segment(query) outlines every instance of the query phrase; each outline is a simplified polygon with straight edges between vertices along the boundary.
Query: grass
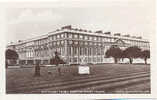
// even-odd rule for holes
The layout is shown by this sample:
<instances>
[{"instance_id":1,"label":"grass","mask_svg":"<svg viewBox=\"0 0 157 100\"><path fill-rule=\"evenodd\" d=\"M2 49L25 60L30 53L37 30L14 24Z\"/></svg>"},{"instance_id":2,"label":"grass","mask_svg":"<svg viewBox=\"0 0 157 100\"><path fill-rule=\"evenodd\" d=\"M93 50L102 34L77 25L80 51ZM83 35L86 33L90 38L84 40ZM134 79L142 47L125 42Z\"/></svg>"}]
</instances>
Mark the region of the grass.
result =
<instances>
[{"instance_id":1,"label":"grass","mask_svg":"<svg viewBox=\"0 0 157 100\"><path fill-rule=\"evenodd\" d=\"M141 65L119 64L101 64L97 65L89 65L90 67L90 75L78 75L78 66L67 66L61 67L60 65L62 74L60 77L58 71L57 72L57 67L41 67L41 76L39 77L34 77L34 68L20 68L10 69L6 69L6 86L7 90L12 90L17 88L20 86L27 86L31 85L35 83L41 83L46 81L49 82L54 82L58 80L64 80L64 81L75 78L80 77L89 77L92 75L97 75L102 74L107 77L107 76L111 76L115 74L123 74L135 72L142 72L140 71L149 72L150 70L150 65ZM52 74L48 74L48 71L51 71Z\"/></svg>"}]
</instances>

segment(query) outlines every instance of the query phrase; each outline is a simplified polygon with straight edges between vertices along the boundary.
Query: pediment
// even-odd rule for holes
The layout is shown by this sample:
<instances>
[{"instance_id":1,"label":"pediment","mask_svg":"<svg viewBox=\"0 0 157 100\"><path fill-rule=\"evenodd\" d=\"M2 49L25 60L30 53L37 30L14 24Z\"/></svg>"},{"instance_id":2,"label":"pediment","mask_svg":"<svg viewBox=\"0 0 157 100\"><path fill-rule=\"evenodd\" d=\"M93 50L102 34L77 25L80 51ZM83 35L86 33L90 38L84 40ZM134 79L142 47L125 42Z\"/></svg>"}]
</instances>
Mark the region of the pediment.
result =
<instances>
[{"instance_id":1,"label":"pediment","mask_svg":"<svg viewBox=\"0 0 157 100\"><path fill-rule=\"evenodd\" d=\"M123 40L119 39L117 39L114 43L114 44L121 45L125 45L126 44Z\"/></svg>"}]
</instances>

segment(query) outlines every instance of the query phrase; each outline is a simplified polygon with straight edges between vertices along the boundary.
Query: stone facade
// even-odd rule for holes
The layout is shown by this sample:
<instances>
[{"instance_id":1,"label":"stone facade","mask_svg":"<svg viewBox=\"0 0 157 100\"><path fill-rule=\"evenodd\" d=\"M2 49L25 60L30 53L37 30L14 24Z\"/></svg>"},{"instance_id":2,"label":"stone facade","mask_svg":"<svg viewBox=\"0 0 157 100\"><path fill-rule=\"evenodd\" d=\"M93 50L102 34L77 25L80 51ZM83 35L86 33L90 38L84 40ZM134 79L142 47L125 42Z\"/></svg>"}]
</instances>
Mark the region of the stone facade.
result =
<instances>
[{"instance_id":1,"label":"stone facade","mask_svg":"<svg viewBox=\"0 0 157 100\"><path fill-rule=\"evenodd\" d=\"M94 32L86 30L73 28L70 26L66 26L59 29L55 30L57 31L49 32L48 34L31 39L17 42L18 43L13 43L8 45L7 48L13 49L16 50L19 55L19 59L18 63L23 64L35 64L35 60L40 60L41 64L48 64L50 63L50 59L54 56L54 52L57 51L60 55L61 58L69 64L77 64L82 62L89 63L105 63L109 62L109 58L105 58L105 52L113 45L119 46L122 50L130 46L137 46L143 50L147 49L150 50L149 41L145 40L140 37L132 37L129 35L123 35L123 37L120 33L112 34L108 32L103 33L102 31L98 31Z\"/></svg>"}]
</instances>

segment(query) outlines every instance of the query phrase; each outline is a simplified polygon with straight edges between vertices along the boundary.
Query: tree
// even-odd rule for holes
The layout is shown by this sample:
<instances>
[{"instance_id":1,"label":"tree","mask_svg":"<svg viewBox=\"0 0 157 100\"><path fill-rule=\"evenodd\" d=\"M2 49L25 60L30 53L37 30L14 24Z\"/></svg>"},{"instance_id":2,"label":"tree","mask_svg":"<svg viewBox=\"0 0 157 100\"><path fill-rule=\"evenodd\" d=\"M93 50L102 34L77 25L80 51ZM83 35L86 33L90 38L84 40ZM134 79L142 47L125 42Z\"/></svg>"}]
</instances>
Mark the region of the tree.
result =
<instances>
[{"instance_id":1,"label":"tree","mask_svg":"<svg viewBox=\"0 0 157 100\"><path fill-rule=\"evenodd\" d=\"M123 52L123 55L124 57L129 59L131 65L133 61L133 58L137 58L141 56L141 49L136 46L134 46L126 48Z\"/></svg>"},{"instance_id":2,"label":"tree","mask_svg":"<svg viewBox=\"0 0 157 100\"><path fill-rule=\"evenodd\" d=\"M8 48L5 52L6 65L6 68L8 68L8 64L7 60L17 60L19 57L18 53L16 51L9 49Z\"/></svg>"},{"instance_id":3,"label":"tree","mask_svg":"<svg viewBox=\"0 0 157 100\"><path fill-rule=\"evenodd\" d=\"M118 61L119 58L120 60L122 53L122 51L119 47L115 46L111 46L110 49L109 48L106 52L106 57L113 57L114 58L114 62L117 63Z\"/></svg>"},{"instance_id":4,"label":"tree","mask_svg":"<svg viewBox=\"0 0 157 100\"><path fill-rule=\"evenodd\" d=\"M19 56L18 55L16 51L9 49L7 49L5 53L6 60L7 59L13 59L17 60Z\"/></svg>"},{"instance_id":5,"label":"tree","mask_svg":"<svg viewBox=\"0 0 157 100\"><path fill-rule=\"evenodd\" d=\"M146 65L147 63L147 59L150 58L150 51L149 50L145 50L141 52L141 58L143 58L145 62Z\"/></svg>"},{"instance_id":6,"label":"tree","mask_svg":"<svg viewBox=\"0 0 157 100\"><path fill-rule=\"evenodd\" d=\"M58 52L55 52L55 57L50 60L50 64L52 64L53 66L53 64L57 66L60 64L65 64L65 63L59 56ZM59 66L58 69L59 75L61 75L61 68Z\"/></svg>"}]
</instances>

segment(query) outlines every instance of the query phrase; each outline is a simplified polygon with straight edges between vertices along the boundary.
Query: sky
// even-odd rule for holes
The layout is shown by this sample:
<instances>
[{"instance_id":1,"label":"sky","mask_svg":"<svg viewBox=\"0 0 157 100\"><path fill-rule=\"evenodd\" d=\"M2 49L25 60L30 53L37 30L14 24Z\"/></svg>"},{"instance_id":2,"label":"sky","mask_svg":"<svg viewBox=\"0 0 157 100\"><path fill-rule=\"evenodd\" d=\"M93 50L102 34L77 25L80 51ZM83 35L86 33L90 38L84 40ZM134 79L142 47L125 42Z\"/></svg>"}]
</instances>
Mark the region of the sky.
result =
<instances>
[{"instance_id":1,"label":"sky","mask_svg":"<svg viewBox=\"0 0 157 100\"><path fill-rule=\"evenodd\" d=\"M71 25L75 28L80 28L94 31L99 30L103 30L104 32L109 31L114 34L114 33L129 34L132 36L141 36L144 38L149 40L154 36L155 32L155 8L153 0L125 0L125 2L122 0L118 0L116 3L115 1L111 2L95 3L91 5L91 4L87 3L82 6L68 5L64 4L64 6L56 6L54 3L54 6L50 6L38 7L38 5L33 5L37 7L32 6L18 7L18 5L15 7L8 7L6 10L6 18L7 26L6 37L7 43L11 42L15 42L19 40L23 40L27 39L46 34L51 31L53 31L63 26L67 25Z\"/></svg>"}]
</instances>

